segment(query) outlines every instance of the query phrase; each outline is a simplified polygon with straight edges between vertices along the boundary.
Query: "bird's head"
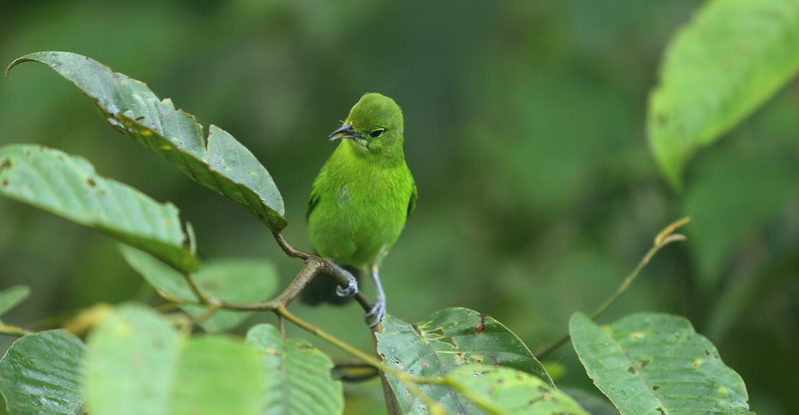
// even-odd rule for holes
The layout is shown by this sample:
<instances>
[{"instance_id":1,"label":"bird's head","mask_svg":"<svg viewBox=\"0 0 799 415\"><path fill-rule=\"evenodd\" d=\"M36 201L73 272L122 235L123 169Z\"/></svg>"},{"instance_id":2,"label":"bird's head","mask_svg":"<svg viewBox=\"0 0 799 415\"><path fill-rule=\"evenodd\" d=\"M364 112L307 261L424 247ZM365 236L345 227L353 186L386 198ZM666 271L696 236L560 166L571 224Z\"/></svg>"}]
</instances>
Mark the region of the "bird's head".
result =
<instances>
[{"instance_id":1,"label":"bird's head","mask_svg":"<svg viewBox=\"0 0 799 415\"><path fill-rule=\"evenodd\" d=\"M335 131L330 136L331 140L347 139L355 148L370 154L388 156L386 157L402 156L403 130L403 117L400 107L390 98L378 93L366 93L361 98L352 108L343 126Z\"/></svg>"}]
</instances>

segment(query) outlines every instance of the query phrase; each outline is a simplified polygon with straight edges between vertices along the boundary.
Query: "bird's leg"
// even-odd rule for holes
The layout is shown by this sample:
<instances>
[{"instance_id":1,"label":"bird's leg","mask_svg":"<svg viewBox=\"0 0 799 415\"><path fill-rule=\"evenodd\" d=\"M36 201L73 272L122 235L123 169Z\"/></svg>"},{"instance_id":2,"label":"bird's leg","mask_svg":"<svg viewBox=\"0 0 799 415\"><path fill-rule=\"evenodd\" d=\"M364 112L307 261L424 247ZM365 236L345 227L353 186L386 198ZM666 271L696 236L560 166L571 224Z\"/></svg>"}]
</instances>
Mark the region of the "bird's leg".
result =
<instances>
[{"instance_id":1,"label":"bird's leg","mask_svg":"<svg viewBox=\"0 0 799 415\"><path fill-rule=\"evenodd\" d=\"M340 297L349 297L353 295L358 292L358 283L356 278L348 271L334 262L330 260L330 264L345 277L348 281L347 286L336 285L336 294Z\"/></svg>"},{"instance_id":2,"label":"bird's leg","mask_svg":"<svg viewBox=\"0 0 799 415\"><path fill-rule=\"evenodd\" d=\"M371 276L375 284L377 294L372 308L366 313L365 317L373 317L373 321L369 324L372 328L381 322L386 313L386 297L383 289L381 283L378 271L378 267L376 264L371 266Z\"/></svg>"}]
</instances>

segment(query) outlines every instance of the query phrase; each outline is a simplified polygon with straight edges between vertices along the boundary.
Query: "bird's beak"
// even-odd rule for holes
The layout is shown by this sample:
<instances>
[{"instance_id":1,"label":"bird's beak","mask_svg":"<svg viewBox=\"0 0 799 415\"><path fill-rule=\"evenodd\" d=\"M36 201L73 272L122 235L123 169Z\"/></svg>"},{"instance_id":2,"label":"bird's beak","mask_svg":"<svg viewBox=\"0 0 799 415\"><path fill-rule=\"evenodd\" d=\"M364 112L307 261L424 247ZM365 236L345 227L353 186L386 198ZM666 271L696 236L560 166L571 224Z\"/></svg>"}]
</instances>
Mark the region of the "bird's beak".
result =
<instances>
[{"instance_id":1,"label":"bird's beak","mask_svg":"<svg viewBox=\"0 0 799 415\"><path fill-rule=\"evenodd\" d=\"M363 136L355 131L354 132L353 125L350 123L344 125L330 134L330 140L333 141L340 139L345 139L350 138L348 139L358 138L362 140Z\"/></svg>"}]
</instances>

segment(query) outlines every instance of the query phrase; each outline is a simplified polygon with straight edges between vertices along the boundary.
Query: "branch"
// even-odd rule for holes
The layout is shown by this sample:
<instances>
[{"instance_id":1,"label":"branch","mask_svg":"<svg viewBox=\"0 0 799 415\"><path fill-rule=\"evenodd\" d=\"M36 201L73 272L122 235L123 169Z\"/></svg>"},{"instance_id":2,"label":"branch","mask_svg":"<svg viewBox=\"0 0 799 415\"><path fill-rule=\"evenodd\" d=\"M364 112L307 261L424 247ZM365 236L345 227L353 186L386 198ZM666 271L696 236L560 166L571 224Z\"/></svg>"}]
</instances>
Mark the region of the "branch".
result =
<instances>
[{"instance_id":1,"label":"branch","mask_svg":"<svg viewBox=\"0 0 799 415\"><path fill-rule=\"evenodd\" d=\"M672 233L678 228L686 224L690 221L690 217L685 217L670 224L665 228L655 237L653 245L640 261L630 274L626 277L616 291L601 304L591 315L591 319L595 320L611 306L627 289L653 257L660 249L673 242L686 240L685 235ZM569 340L570 336L568 333L552 343L537 350L534 354L538 359L551 352Z\"/></svg>"},{"instance_id":2,"label":"branch","mask_svg":"<svg viewBox=\"0 0 799 415\"><path fill-rule=\"evenodd\" d=\"M6 335L20 337L30 334L33 334L34 332L21 327L10 325L5 324L0 322L0 335Z\"/></svg>"},{"instance_id":3,"label":"branch","mask_svg":"<svg viewBox=\"0 0 799 415\"><path fill-rule=\"evenodd\" d=\"M202 289L191 274L187 273L184 276L198 300L200 304L216 306L211 312L221 309L244 311L275 311L281 306L288 306L317 274L323 273L332 277L341 285L346 285L349 281L341 272L327 261L318 256L306 253L291 246L280 233L273 233L278 244L288 256L301 259L305 262L305 266L301 269L292 282L278 295L272 299L266 301L250 303L234 303L225 301L207 293ZM372 304L359 290L353 297L365 311L371 310ZM178 303L179 301L159 291L160 295L167 301Z\"/></svg>"},{"instance_id":4,"label":"branch","mask_svg":"<svg viewBox=\"0 0 799 415\"><path fill-rule=\"evenodd\" d=\"M193 277L191 273L184 273L183 275L185 280L187 281L196 297L197 297L201 304L207 305L212 304L218 304L219 300L205 293ZM169 297L162 295L159 289L159 294L164 298L168 300L172 300Z\"/></svg>"},{"instance_id":5,"label":"branch","mask_svg":"<svg viewBox=\"0 0 799 415\"><path fill-rule=\"evenodd\" d=\"M333 371L337 374L336 378L345 382L360 382L372 379L379 375L379 371L371 365L357 359L351 359L345 360L334 361L334 366Z\"/></svg>"},{"instance_id":6,"label":"branch","mask_svg":"<svg viewBox=\"0 0 799 415\"><path fill-rule=\"evenodd\" d=\"M334 267L327 261L315 255L310 254L295 248L286 241L282 234L274 231L273 235L276 241L281 248L288 256L301 259L305 261L306 265L282 294L276 298L282 300L286 306L291 302L317 273L322 272L334 278L339 285L346 286L349 280L338 269ZM373 306L359 290L354 296L355 299L367 313ZM315 263L316 269L309 275L303 275L307 270L310 263Z\"/></svg>"},{"instance_id":7,"label":"branch","mask_svg":"<svg viewBox=\"0 0 799 415\"><path fill-rule=\"evenodd\" d=\"M297 249L293 247L288 243L280 232L273 232L273 235L278 244L281 248L288 256L302 259L307 260L311 255Z\"/></svg>"},{"instance_id":8,"label":"branch","mask_svg":"<svg viewBox=\"0 0 799 415\"><path fill-rule=\"evenodd\" d=\"M261 302L240 304L227 302L205 292L190 273L183 274L198 299L197 303L181 301L159 292L166 301L178 304L198 304L207 306L206 312L196 319L198 321L207 318L219 309L246 311L272 311L277 315L282 327L283 318L327 342L357 358L365 364L385 373L389 373L407 388L412 394L426 405L430 414L446 414L443 407L420 390L417 384L435 384L455 387L445 378L418 377L388 366L375 357L352 346L296 316L286 308L318 273L324 273L333 277L339 284L344 285L348 282L345 276L328 262L318 256L306 253L291 246L279 232L273 234L279 246L288 256L301 259L306 263L292 282L281 293L271 300ZM494 413L491 407L478 396L474 396L467 391L459 391L462 395L490 413ZM359 290L354 296L356 301L368 312L373 306ZM383 327L379 324L376 328Z\"/></svg>"},{"instance_id":9,"label":"branch","mask_svg":"<svg viewBox=\"0 0 799 415\"><path fill-rule=\"evenodd\" d=\"M284 307L279 307L275 312L296 325L361 360L367 364L383 372L390 373L407 388L412 394L425 403L428 408L430 414L443 414L445 413L441 405L422 392L414 383L424 383L441 384L445 380L441 378L423 378L414 376L386 365L375 357L368 354L340 340L326 332L299 318L290 312Z\"/></svg>"}]
</instances>

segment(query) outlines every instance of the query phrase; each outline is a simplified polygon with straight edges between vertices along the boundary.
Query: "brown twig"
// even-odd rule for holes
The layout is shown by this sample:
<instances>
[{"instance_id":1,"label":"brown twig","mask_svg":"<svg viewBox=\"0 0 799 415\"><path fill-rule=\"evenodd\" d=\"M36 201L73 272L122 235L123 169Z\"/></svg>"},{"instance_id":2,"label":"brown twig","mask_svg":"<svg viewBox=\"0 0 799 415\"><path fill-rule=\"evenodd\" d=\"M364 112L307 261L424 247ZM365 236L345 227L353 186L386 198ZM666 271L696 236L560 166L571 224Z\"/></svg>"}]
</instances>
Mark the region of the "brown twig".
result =
<instances>
[{"instance_id":1,"label":"brown twig","mask_svg":"<svg viewBox=\"0 0 799 415\"><path fill-rule=\"evenodd\" d=\"M338 284L345 286L349 283L348 278L328 262L316 255L309 254L291 246L278 231L273 234L279 246L288 256L301 259L306 263L292 281L279 295L267 301L251 303L231 303L204 292L191 273L183 274L197 298L197 303L182 301L158 291L166 301L182 304L206 305L207 309L201 318L207 318L219 309L246 311L272 311L278 316L280 330L283 335L283 321L286 320L354 356L366 365L373 367L380 372L387 372L391 374L409 390L409 392L425 403L431 414L443 414L444 410L442 406L423 393L415 384L420 383L439 383L444 381L431 378L420 378L386 365L375 357L344 342L315 326L299 318L288 310L287 306L293 301L313 278L322 273L335 279ZM359 291L353 296L365 311L371 310L373 304ZM373 330L382 330L382 325L378 324ZM479 406L481 402L471 398Z\"/></svg>"},{"instance_id":2,"label":"brown twig","mask_svg":"<svg viewBox=\"0 0 799 415\"><path fill-rule=\"evenodd\" d=\"M660 249L673 242L686 240L685 235L672 233L677 229L690 221L690 218L686 217L676 221L670 224L665 228L655 237L653 245L627 277L623 281L616 291L601 304L591 315L591 319L595 320L611 306L627 289L653 257ZM568 333L550 344L540 348L534 353L535 357L539 359L549 353L556 349L570 339L570 335Z\"/></svg>"},{"instance_id":3,"label":"brown twig","mask_svg":"<svg viewBox=\"0 0 799 415\"><path fill-rule=\"evenodd\" d=\"M302 259L307 260L311 255L297 249L291 246L285 239L281 232L273 232L273 235L278 244L281 248L288 256Z\"/></svg>"},{"instance_id":4,"label":"brown twig","mask_svg":"<svg viewBox=\"0 0 799 415\"><path fill-rule=\"evenodd\" d=\"M306 263L298 273L292 282L277 296L267 301L248 303L232 303L217 298L203 291L203 290L190 273L183 274L201 304L215 304L220 309L247 311L275 311L281 306L286 307L295 299L311 280L319 274L324 274L333 278L342 286L347 286L348 278L327 261L318 256L306 253L291 246L280 233L273 233L278 244L288 256L301 259ZM353 297L365 311L371 310L372 305L362 292L358 291ZM164 297L168 301L175 301L171 298Z\"/></svg>"}]
</instances>

